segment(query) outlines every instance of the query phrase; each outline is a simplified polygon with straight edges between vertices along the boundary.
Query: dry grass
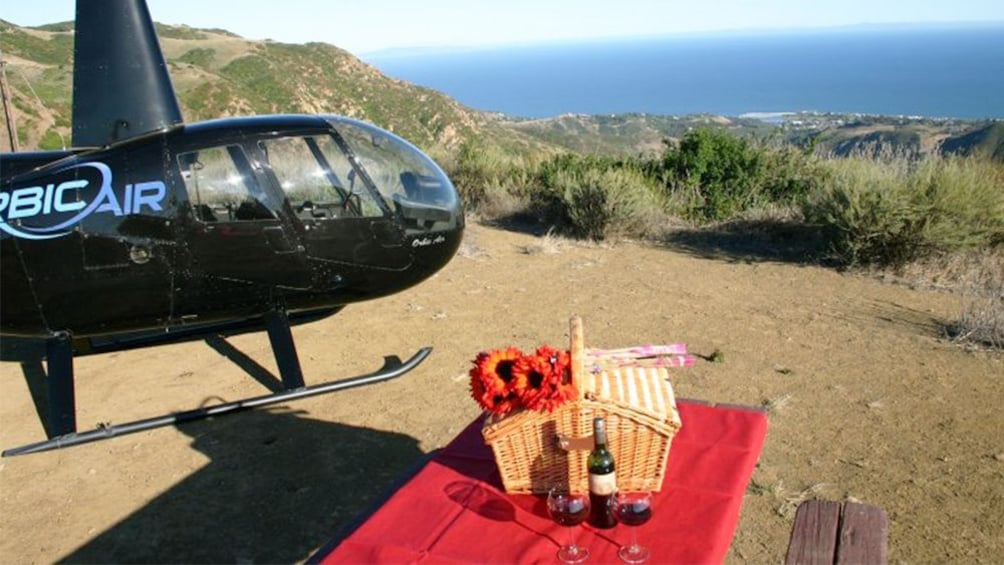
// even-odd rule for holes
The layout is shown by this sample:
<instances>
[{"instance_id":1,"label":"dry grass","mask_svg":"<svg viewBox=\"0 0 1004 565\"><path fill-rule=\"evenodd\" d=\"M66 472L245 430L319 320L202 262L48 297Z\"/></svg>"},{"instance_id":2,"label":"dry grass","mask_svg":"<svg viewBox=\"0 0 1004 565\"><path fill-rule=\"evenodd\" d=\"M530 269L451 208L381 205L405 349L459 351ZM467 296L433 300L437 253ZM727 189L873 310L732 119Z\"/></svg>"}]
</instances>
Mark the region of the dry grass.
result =
<instances>
[{"instance_id":1,"label":"dry grass","mask_svg":"<svg viewBox=\"0 0 1004 565\"><path fill-rule=\"evenodd\" d=\"M932 290L960 294L962 302L957 319L945 321L943 328L946 336L953 341L968 347L1004 349L1004 245L994 247L940 254L910 263L894 269L873 267L862 271L887 283L904 285L915 289Z\"/></svg>"},{"instance_id":2,"label":"dry grass","mask_svg":"<svg viewBox=\"0 0 1004 565\"><path fill-rule=\"evenodd\" d=\"M963 301L958 318L946 325L945 329L948 336L955 342L972 347L1004 349L1004 249L1000 248L979 254L978 262L970 263L969 268L964 271L967 275L963 293Z\"/></svg>"},{"instance_id":3,"label":"dry grass","mask_svg":"<svg viewBox=\"0 0 1004 565\"><path fill-rule=\"evenodd\" d=\"M825 493L827 489L830 485L826 483L816 483L806 488L796 492L786 492L782 491L784 494L782 502L776 510L779 516L786 518L792 516L797 508L802 502L815 498L819 495Z\"/></svg>"},{"instance_id":4,"label":"dry grass","mask_svg":"<svg viewBox=\"0 0 1004 565\"><path fill-rule=\"evenodd\" d=\"M909 286L913 288L963 293L978 293L989 290L995 286L1000 287L1000 279L1004 270L1004 247L998 246L994 248L983 248L938 254L918 260L894 269L874 267L866 268L862 271L883 281Z\"/></svg>"},{"instance_id":5,"label":"dry grass","mask_svg":"<svg viewBox=\"0 0 1004 565\"><path fill-rule=\"evenodd\" d=\"M793 395L789 393L773 398L762 400L761 406L770 414L777 412L784 408L791 399Z\"/></svg>"},{"instance_id":6,"label":"dry grass","mask_svg":"<svg viewBox=\"0 0 1004 565\"><path fill-rule=\"evenodd\" d=\"M761 484L753 479L747 489L747 493L759 496L769 496L778 504L774 510L777 515L786 519L792 517L795 511L802 502L815 498L826 493L830 485L826 483L816 483L797 491L792 491L786 488L780 479L773 483L767 484Z\"/></svg>"},{"instance_id":7,"label":"dry grass","mask_svg":"<svg viewBox=\"0 0 1004 565\"><path fill-rule=\"evenodd\" d=\"M477 239L468 232L464 237L457 251L457 256L468 259L479 260L489 257L488 253Z\"/></svg>"},{"instance_id":8,"label":"dry grass","mask_svg":"<svg viewBox=\"0 0 1004 565\"><path fill-rule=\"evenodd\" d=\"M1004 277L998 285L982 295L972 296L967 298L957 321L949 325L947 330L953 341L970 346L1004 349Z\"/></svg>"},{"instance_id":9,"label":"dry grass","mask_svg":"<svg viewBox=\"0 0 1004 565\"><path fill-rule=\"evenodd\" d=\"M520 252L529 255L537 255L541 254L548 255L552 255L559 254L576 243L568 239L554 234L554 230L552 228L543 236L539 238L531 244L523 245L519 247Z\"/></svg>"}]
</instances>

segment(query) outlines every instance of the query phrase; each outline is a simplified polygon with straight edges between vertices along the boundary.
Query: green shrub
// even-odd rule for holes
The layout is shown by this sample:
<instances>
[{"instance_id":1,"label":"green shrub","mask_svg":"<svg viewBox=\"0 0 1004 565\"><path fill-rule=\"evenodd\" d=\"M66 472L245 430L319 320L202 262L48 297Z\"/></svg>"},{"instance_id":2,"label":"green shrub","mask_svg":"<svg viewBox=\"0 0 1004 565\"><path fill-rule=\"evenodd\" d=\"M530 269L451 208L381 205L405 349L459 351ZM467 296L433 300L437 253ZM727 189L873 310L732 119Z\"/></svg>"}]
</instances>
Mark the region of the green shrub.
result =
<instances>
[{"instance_id":1,"label":"green shrub","mask_svg":"<svg viewBox=\"0 0 1004 565\"><path fill-rule=\"evenodd\" d=\"M830 171L810 149L805 150L786 144L775 147L764 147L763 154L765 165L763 172L763 196L770 204L788 205L799 204L809 195L817 192L825 186Z\"/></svg>"},{"instance_id":2,"label":"green shrub","mask_svg":"<svg viewBox=\"0 0 1004 565\"><path fill-rule=\"evenodd\" d=\"M462 145L453 163L443 163L447 168L447 172L468 208L475 209L484 200L492 174L491 169L495 168L491 162L485 156L480 147L468 142Z\"/></svg>"},{"instance_id":3,"label":"green shrub","mask_svg":"<svg viewBox=\"0 0 1004 565\"><path fill-rule=\"evenodd\" d=\"M216 51L211 48L195 48L184 53L178 60L184 62L200 67L209 68L216 56Z\"/></svg>"},{"instance_id":4,"label":"green shrub","mask_svg":"<svg viewBox=\"0 0 1004 565\"><path fill-rule=\"evenodd\" d=\"M528 156L508 153L497 147L475 142L468 142L463 144L454 156L441 161L468 209L476 212L485 217L494 219L524 210L529 206L530 194L538 183L539 169Z\"/></svg>"},{"instance_id":5,"label":"green shrub","mask_svg":"<svg viewBox=\"0 0 1004 565\"><path fill-rule=\"evenodd\" d=\"M68 140L53 128L49 128L38 143L39 150L62 150L67 148Z\"/></svg>"},{"instance_id":6,"label":"green shrub","mask_svg":"<svg viewBox=\"0 0 1004 565\"><path fill-rule=\"evenodd\" d=\"M546 223L557 226L577 237L599 240L628 235L643 236L655 230L662 207L651 184L638 169L627 167L604 166L596 163L589 163L580 168L567 168L557 169L545 175L546 180L544 188L533 195L532 203L540 218Z\"/></svg>"},{"instance_id":7,"label":"green shrub","mask_svg":"<svg viewBox=\"0 0 1004 565\"><path fill-rule=\"evenodd\" d=\"M913 176L912 182L918 201L929 220L925 224L924 236L935 249L953 250L987 246L1004 243L1004 166L982 159L947 158L925 160Z\"/></svg>"},{"instance_id":8,"label":"green shrub","mask_svg":"<svg viewBox=\"0 0 1004 565\"><path fill-rule=\"evenodd\" d=\"M678 145L667 144L660 161L649 162L644 167L648 175L663 184L683 215L690 219L705 222L725 220L739 215L748 210L771 204L792 205L820 187L825 177L824 171L810 151L804 151L789 145L772 145L764 141L747 139L722 130L700 129L686 134Z\"/></svg>"},{"instance_id":9,"label":"green shrub","mask_svg":"<svg viewBox=\"0 0 1004 565\"><path fill-rule=\"evenodd\" d=\"M817 229L837 262L844 265L868 264L898 266L938 252L1004 245L1004 166L987 161L959 158L915 160L900 156L881 160L872 158L826 159L794 146L740 138L723 131L699 130L687 133L678 145L668 145L659 158L597 156L568 153L545 158L513 153L479 142L468 142L444 163L468 208L491 220L529 212L541 222L574 236L600 240L620 236L645 237L660 235L673 215L702 223L754 216L765 209L795 220L800 213L808 227Z\"/></svg>"},{"instance_id":10,"label":"green shrub","mask_svg":"<svg viewBox=\"0 0 1004 565\"><path fill-rule=\"evenodd\" d=\"M897 266L939 252L994 245L1004 241L1004 191L1000 167L989 162L969 159L927 159L915 164L904 159L883 162L859 158L829 161L830 173L826 187L808 199L802 208L806 221L820 228L828 242L834 259L843 265L872 264L883 266Z\"/></svg>"},{"instance_id":11,"label":"green shrub","mask_svg":"<svg viewBox=\"0 0 1004 565\"><path fill-rule=\"evenodd\" d=\"M719 130L699 129L685 135L678 147L668 147L663 155L662 165L664 174L670 181L670 190L684 192L688 208L687 215L693 219L708 221L725 219L755 204L764 172L765 163L760 152L753 149L747 140Z\"/></svg>"}]
</instances>

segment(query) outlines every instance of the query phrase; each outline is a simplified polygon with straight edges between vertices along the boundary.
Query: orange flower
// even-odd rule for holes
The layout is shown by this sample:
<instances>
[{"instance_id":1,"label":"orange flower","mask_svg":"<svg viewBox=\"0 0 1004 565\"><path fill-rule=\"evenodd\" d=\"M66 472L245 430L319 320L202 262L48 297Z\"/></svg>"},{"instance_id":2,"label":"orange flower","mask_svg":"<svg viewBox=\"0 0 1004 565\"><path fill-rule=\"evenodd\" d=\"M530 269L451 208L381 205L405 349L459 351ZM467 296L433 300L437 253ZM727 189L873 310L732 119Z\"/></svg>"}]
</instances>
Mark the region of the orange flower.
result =
<instances>
[{"instance_id":1,"label":"orange flower","mask_svg":"<svg viewBox=\"0 0 1004 565\"><path fill-rule=\"evenodd\" d=\"M577 397L577 390L571 381L569 353L544 345L533 354L524 354L515 347L479 353L470 372L470 395L483 408L497 415L503 415L521 408L552 412L555 408Z\"/></svg>"},{"instance_id":2,"label":"orange flower","mask_svg":"<svg viewBox=\"0 0 1004 565\"><path fill-rule=\"evenodd\" d=\"M496 414L502 415L521 407L519 396L512 386L514 379L513 369L515 365L523 356L522 352L514 347L509 347L503 350L495 350L480 353L474 361L474 367L470 370L471 382L471 395L483 408Z\"/></svg>"},{"instance_id":3,"label":"orange flower","mask_svg":"<svg viewBox=\"0 0 1004 565\"><path fill-rule=\"evenodd\" d=\"M537 349L535 355L525 355L516 362L513 368L513 385L523 405L529 409L553 412L554 409L577 396L577 391L571 381L570 368L570 357L567 351L561 351L545 345Z\"/></svg>"}]
</instances>

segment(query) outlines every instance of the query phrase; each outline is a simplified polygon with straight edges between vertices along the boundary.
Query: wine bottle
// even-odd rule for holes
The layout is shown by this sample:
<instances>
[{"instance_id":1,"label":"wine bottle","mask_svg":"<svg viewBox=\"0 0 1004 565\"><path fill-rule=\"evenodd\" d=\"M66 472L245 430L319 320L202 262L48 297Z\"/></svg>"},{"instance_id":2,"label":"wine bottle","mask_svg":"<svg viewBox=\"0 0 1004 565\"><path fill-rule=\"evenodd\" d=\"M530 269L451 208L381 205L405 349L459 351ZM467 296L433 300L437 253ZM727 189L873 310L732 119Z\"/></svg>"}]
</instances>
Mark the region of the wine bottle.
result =
<instances>
[{"instance_id":1,"label":"wine bottle","mask_svg":"<svg viewBox=\"0 0 1004 565\"><path fill-rule=\"evenodd\" d=\"M601 417L596 417L593 422L594 428L594 448L590 453L587 460L591 509L590 524L598 528L611 528L617 524L610 502L616 490L616 478L614 457L607 448L607 437L605 420Z\"/></svg>"}]
</instances>

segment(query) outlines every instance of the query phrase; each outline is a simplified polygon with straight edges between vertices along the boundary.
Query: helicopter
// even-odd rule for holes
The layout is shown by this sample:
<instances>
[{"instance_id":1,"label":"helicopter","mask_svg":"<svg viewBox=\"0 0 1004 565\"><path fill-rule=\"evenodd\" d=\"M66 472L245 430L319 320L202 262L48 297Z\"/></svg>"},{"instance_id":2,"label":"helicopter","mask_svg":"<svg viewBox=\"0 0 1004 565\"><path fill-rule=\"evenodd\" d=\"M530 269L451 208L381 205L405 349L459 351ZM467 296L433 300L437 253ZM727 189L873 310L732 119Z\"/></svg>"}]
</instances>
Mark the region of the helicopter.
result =
<instances>
[{"instance_id":1,"label":"helicopter","mask_svg":"<svg viewBox=\"0 0 1004 565\"><path fill-rule=\"evenodd\" d=\"M76 0L71 150L0 154L0 339L11 360L30 350L46 360L46 440L4 451L5 456L55 449L396 378L416 367L432 352L429 346L370 375L306 386L289 325L334 315L347 305L388 296L422 282L447 264L459 247L465 226L462 202L445 172L417 147L387 130L349 117L326 115L276 115L227 118L184 124L146 0ZM266 329L284 388L272 394L80 432L76 426L73 357L214 335Z\"/></svg>"}]
</instances>

